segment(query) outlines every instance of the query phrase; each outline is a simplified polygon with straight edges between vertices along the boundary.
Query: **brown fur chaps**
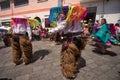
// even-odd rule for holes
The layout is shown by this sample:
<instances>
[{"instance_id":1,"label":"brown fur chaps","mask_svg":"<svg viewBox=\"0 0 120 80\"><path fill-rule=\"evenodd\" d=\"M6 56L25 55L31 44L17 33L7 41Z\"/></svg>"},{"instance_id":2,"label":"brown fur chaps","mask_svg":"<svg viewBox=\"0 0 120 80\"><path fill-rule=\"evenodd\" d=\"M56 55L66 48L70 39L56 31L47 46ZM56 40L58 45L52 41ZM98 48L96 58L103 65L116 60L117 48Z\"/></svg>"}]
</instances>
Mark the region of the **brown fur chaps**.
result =
<instances>
[{"instance_id":1,"label":"brown fur chaps","mask_svg":"<svg viewBox=\"0 0 120 80\"><path fill-rule=\"evenodd\" d=\"M68 44L68 45L67 49L61 52L61 58L60 56L61 62L62 72L65 77L69 78L73 78L76 76L74 75L77 70L77 67L80 62L80 55L81 53L79 49L72 43Z\"/></svg>"},{"instance_id":2,"label":"brown fur chaps","mask_svg":"<svg viewBox=\"0 0 120 80\"><path fill-rule=\"evenodd\" d=\"M60 57L61 64L61 68L63 75L67 78L75 78L75 74L77 71L78 65L80 64L81 52L85 47L86 45L86 43L84 39L86 38L83 38L79 37L81 38L77 38L73 39L76 40L72 42L71 40L71 42L67 42L67 41L63 43ZM76 43L73 43L74 42Z\"/></svg>"},{"instance_id":3,"label":"brown fur chaps","mask_svg":"<svg viewBox=\"0 0 120 80\"><path fill-rule=\"evenodd\" d=\"M22 58L22 54L24 53L23 58L24 59L22 59L25 64L29 63L31 60L33 56L32 51L32 46L31 42L28 37L27 35L13 35L12 39L11 37L12 51L12 57L13 61L15 64L19 64L20 59Z\"/></svg>"}]
</instances>

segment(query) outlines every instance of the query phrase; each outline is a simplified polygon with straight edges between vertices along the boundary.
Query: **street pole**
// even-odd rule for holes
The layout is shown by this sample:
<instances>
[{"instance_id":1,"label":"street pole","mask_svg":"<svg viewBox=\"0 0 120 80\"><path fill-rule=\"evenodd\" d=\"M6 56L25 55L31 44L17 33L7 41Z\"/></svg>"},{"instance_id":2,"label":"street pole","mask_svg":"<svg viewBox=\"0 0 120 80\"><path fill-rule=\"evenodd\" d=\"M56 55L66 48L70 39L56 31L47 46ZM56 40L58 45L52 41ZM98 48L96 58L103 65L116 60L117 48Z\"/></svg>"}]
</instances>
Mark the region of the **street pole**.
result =
<instances>
[{"instance_id":1,"label":"street pole","mask_svg":"<svg viewBox=\"0 0 120 80\"><path fill-rule=\"evenodd\" d=\"M105 0L103 0L103 2L102 13L101 18L105 17L104 16L104 12L105 4Z\"/></svg>"},{"instance_id":2,"label":"street pole","mask_svg":"<svg viewBox=\"0 0 120 80\"><path fill-rule=\"evenodd\" d=\"M13 10L14 5L14 1L12 0L10 0L11 2L10 1L11 5L11 10L12 14L11 15L13 19L14 12L14 8Z\"/></svg>"},{"instance_id":3,"label":"street pole","mask_svg":"<svg viewBox=\"0 0 120 80\"><path fill-rule=\"evenodd\" d=\"M58 0L58 6L63 6L63 0Z\"/></svg>"}]
</instances>

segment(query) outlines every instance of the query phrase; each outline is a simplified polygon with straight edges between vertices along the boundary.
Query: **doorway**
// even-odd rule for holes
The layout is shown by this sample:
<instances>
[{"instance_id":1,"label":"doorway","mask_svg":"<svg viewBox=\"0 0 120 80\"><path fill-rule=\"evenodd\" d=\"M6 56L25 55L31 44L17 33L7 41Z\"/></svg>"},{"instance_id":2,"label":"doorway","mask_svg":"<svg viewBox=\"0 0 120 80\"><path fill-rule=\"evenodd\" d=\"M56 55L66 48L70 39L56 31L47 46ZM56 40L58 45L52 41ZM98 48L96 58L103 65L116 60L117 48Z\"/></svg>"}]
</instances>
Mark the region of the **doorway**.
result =
<instances>
[{"instance_id":1,"label":"doorway","mask_svg":"<svg viewBox=\"0 0 120 80\"><path fill-rule=\"evenodd\" d=\"M97 7L88 7L87 10L87 16L83 19L86 20L87 24L90 18L94 24L96 16Z\"/></svg>"}]
</instances>

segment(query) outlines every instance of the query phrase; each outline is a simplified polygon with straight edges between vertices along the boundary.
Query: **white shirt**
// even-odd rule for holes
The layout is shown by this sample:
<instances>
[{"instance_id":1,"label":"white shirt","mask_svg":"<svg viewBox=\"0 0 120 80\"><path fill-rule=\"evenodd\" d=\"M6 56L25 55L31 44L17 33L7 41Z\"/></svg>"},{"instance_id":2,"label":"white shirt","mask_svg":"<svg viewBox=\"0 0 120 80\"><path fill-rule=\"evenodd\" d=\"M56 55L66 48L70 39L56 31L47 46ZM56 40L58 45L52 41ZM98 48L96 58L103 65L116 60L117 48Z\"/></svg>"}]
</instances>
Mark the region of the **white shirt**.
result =
<instances>
[{"instance_id":1,"label":"white shirt","mask_svg":"<svg viewBox=\"0 0 120 80\"><path fill-rule=\"evenodd\" d=\"M13 33L20 34L25 34L27 30L27 27L26 26L22 26L22 25L18 23L18 24L12 26Z\"/></svg>"},{"instance_id":2,"label":"white shirt","mask_svg":"<svg viewBox=\"0 0 120 80\"><path fill-rule=\"evenodd\" d=\"M81 22L79 21L73 21L75 22L69 21L71 22L68 22L64 30L64 32L65 34L70 33L84 32L83 31L83 30L81 26Z\"/></svg>"},{"instance_id":3,"label":"white shirt","mask_svg":"<svg viewBox=\"0 0 120 80\"><path fill-rule=\"evenodd\" d=\"M27 31L30 41L32 39L32 35L30 26L29 25L27 26L23 26L19 23L17 24L12 26L13 33L18 34L26 34Z\"/></svg>"}]
</instances>

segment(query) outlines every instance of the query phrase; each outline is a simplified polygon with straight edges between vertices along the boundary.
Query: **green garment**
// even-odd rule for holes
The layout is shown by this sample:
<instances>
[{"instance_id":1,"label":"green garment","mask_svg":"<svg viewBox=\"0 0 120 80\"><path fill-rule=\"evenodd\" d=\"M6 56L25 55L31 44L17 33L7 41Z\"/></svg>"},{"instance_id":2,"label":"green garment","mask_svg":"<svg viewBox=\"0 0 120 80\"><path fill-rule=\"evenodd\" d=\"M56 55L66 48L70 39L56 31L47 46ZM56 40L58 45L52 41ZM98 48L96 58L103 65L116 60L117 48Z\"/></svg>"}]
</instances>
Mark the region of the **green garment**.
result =
<instances>
[{"instance_id":1,"label":"green garment","mask_svg":"<svg viewBox=\"0 0 120 80\"><path fill-rule=\"evenodd\" d=\"M99 31L95 33L95 37L99 39L105 44L107 43L107 42L110 38L110 31L108 29L108 25L107 24L103 24L102 27L98 30Z\"/></svg>"}]
</instances>

